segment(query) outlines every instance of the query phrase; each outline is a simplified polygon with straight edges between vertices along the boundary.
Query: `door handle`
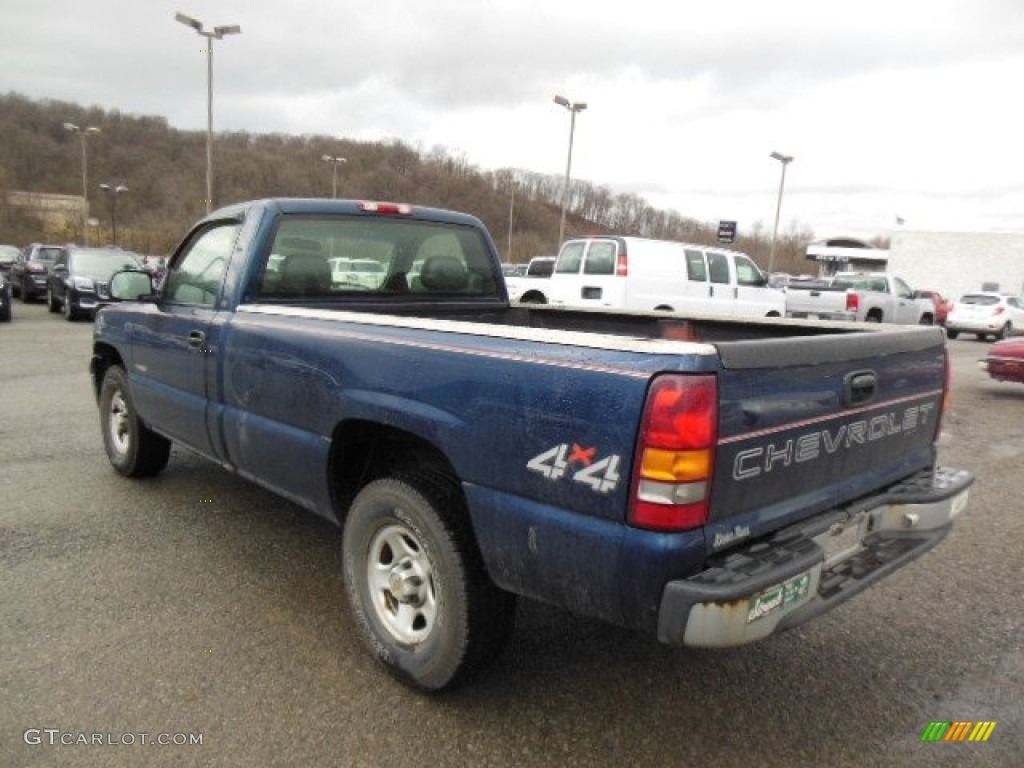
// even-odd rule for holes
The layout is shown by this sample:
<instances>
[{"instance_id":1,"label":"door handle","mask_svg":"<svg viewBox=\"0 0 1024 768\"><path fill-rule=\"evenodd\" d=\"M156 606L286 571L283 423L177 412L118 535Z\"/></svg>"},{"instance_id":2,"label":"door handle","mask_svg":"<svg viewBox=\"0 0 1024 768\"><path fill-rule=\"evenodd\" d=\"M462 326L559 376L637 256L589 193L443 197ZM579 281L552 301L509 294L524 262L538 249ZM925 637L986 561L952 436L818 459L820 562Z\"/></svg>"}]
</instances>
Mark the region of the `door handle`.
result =
<instances>
[{"instance_id":1,"label":"door handle","mask_svg":"<svg viewBox=\"0 0 1024 768\"><path fill-rule=\"evenodd\" d=\"M872 371L860 371L847 374L844 378L844 405L848 407L865 404L873 400L877 392L878 383L876 374Z\"/></svg>"},{"instance_id":2,"label":"door handle","mask_svg":"<svg viewBox=\"0 0 1024 768\"><path fill-rule=\"evenodd\" d=\"M188 342L189 347L200 349L203 347L205 340L205 334L201 331L193 331L189 333Z\"/></svg>"}]
</instances>

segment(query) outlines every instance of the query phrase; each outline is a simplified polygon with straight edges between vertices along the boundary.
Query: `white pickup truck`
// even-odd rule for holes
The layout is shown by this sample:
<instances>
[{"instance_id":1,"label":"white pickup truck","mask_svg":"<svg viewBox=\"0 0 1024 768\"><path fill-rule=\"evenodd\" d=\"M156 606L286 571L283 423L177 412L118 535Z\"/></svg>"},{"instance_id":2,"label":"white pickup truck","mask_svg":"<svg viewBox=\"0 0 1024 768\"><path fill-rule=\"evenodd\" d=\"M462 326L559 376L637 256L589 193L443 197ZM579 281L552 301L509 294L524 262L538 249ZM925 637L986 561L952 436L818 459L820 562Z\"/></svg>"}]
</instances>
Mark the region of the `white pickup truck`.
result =
<instances>
[{"instance_id":1,"label":"white pickup truck","mask_svg":"<svg viewBox=\"0 0 1024 768\"><path fill-rule=\"evenodd\" d=\"M553 273L556 258L552 256L540 256L531 259L524 275L518 276L506 276L505 281L510 300L521 303L548 304L548 279Z\"/></svg>"},{"instance_id":2,"label":"white pickup truck","mask_svg":"<svg viewBox=\"0 0 1024 768\"><path fill-rule=\"evenodd\" d=\"M786 313L787 317L903 324L931 325L935 323L935 307L931 299L916 299L912 288L900 277L883 273L840 272L827 284L813 282L805 284L791 283L786 288Z\"/></svg>"}]
</instances>

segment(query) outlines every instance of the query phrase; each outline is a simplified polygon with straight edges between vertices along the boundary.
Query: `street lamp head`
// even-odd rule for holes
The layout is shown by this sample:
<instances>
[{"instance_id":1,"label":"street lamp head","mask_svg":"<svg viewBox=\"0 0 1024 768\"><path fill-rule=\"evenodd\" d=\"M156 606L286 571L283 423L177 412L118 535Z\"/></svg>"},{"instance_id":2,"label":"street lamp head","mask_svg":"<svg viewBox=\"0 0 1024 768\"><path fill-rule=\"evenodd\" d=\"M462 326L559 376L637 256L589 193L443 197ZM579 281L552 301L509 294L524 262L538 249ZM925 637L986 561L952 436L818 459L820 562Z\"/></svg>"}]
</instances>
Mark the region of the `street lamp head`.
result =
<instances>
[{"instance_id":1,"label":"street lamp head","mask_svg":"<svg viewBox=\"0 0 1024 768\"><path fill-rule=\"evenodd\" d=\"M785 165L793 161L794 157L774 151L770 155L771 158L779 161Z\"/></svg>"},{"instance_id":2,"label":"street lamp head","mask_svg":"<svg viewBox=\"0 0 1024 768\"><path fill-rule=\"evenodd\" d=\"M175 15L175 20L187 26L194 28L198 33L203 34L203 27L201 22L178 11Z\"/></svg>"},{"instance_id":3,"label":"street lamp head","mask_svg":"<svg viewBox=\"0 0 1024 768\"><path fill-rule=\"evenodd\" d=\"M587 104L584 102L578 102L574 103L562 96L556 95L554 98L554 103L564 107L571 112L581 112L587 108Z\"/></svg>"},{"instance_id":4,"label":"street lamp head","mask_svg":"<svg viewBox=\"0 0 1024 768\"><path fill-rule=\"evenodd\" d=\"M239 25L228 25L226 26L218 26L214 28L214 35L220 40L224 35L233 34L241 34L241 29Z\"/></svg>"},{"instance_id":5,"label":"street lamp head","mask_svg":"<svg viewBox=\"0 0 1024 768\"><path fill-rule=\"evenodd\" d=\"M332 156L328 154L324 154L321 159L325 162L336 164L347 163L347 159L343 157Z\"/></svg>"},{"instance_id":6,"label":"street lamp head","mask_svg":"<svg viewBox=\"0 0 1024 768\"><path fill-rule=\"evenodd\" d=\"M63 125L64 129L70 132L76 133L80 131L79 126L73 123L69 122L65 122Z\"/></svg>"}]
</instances>

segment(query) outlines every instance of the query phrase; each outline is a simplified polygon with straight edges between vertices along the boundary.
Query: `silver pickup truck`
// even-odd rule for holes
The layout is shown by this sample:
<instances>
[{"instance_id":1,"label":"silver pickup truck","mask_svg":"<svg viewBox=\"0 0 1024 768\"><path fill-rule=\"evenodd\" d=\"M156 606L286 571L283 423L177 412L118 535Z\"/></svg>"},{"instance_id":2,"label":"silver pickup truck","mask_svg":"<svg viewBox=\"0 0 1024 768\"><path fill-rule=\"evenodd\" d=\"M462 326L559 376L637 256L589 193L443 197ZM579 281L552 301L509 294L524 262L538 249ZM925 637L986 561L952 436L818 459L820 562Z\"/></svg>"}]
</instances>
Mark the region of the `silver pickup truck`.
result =
<instances>
[{"instance_id":1,"label":"silver pickup truck","mask_svg":"<svg viewBox=\"0 0 1024 768\"><path fill-rule=\"evenodd\" d=\"M935 323L935 309L932 300L914 298L914 290L900 277L883 273L866 273L840 272L829 282L790 283L786 288L786 317L902 324L931 325Z\"/></svg>"}]
</instances>

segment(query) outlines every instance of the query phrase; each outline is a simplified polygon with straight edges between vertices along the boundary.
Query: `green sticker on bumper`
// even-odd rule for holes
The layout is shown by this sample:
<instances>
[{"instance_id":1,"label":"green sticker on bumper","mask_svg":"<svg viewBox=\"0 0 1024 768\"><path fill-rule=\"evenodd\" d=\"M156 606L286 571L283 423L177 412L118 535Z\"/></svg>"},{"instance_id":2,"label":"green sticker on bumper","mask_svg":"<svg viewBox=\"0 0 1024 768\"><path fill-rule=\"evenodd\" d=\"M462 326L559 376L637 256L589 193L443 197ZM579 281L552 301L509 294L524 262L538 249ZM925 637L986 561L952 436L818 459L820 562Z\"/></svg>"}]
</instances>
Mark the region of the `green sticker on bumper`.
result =
<instances>
[{"instance_id":1,"label":"green sticker on bumper","mask_svg":"<svg viewBox=\"0 0 1024 768\"><path fill-rule=\"evenodd\" d=\"M747 624L803 601L808 597L810 588L810 574L803 574L750 597Z\"/></svg>"}]
</instances>

